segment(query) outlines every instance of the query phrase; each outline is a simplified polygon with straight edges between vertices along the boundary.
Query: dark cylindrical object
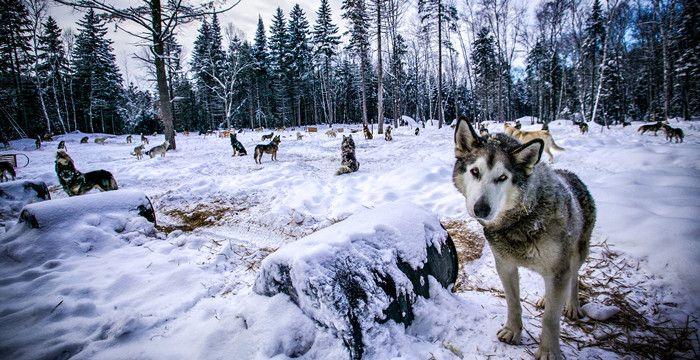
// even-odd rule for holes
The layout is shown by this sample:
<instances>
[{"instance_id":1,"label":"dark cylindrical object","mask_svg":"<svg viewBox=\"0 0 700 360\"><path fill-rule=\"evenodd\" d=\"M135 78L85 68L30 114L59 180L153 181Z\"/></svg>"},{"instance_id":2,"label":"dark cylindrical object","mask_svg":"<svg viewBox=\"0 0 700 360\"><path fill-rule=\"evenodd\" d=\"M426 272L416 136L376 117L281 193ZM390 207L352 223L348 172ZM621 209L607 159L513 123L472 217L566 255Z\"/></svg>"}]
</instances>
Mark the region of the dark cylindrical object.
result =
<instances>
[{"instance_id":1,"label":"dark cylindrical object","mask_svg":"<svg viewBox=\"0 0 700 360\"><path fill-rule=\"evenodd\" d=\"M28 204L50 200L50 194L46 184L41 181L18 180L9 182L0 183L0 219L5 220L15 219L21 209Z\"/></svg>"}]
</instances>

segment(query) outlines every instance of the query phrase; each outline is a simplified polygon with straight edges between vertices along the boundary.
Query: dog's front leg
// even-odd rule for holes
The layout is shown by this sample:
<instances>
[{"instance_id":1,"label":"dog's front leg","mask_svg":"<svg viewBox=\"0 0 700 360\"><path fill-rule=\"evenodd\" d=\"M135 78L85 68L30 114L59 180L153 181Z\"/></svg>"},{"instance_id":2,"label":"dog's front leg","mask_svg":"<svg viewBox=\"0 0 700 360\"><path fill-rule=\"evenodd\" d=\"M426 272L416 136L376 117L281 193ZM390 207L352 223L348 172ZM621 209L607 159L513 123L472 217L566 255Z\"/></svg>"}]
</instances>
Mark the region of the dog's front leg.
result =
<instances>
[{"instance_id":1,"label":"dog's front leg","mask_svg":"<svg viewBox=\"0 0 700 360\"><path fill-rule=\"evenodd\" d=\"M511 344L518 344L520 340L522 328L522 313L519 294L519 275L517 265L510 261L501 259L496 255L495 257L496 269L503 286L505 294L507 306L507 320L505 326L497 332L497 336L500 341Z\"/></svg>"},{"instance_id":2,"label":"dog's front leg","mask_svg":"<svg viewBox=\"0 0 700 360\"><path fill-rule=\"evenodd\" d=\"M568 272L564 274L560 273L545 277L545 299L546 305L542 320L542 330L539 349L535 355L536 359L549 360L562 359L559 342L560 330L560 320L563 308L565 296L567 288L567 282L570 278Z\"/></svg>"}]
</instances>

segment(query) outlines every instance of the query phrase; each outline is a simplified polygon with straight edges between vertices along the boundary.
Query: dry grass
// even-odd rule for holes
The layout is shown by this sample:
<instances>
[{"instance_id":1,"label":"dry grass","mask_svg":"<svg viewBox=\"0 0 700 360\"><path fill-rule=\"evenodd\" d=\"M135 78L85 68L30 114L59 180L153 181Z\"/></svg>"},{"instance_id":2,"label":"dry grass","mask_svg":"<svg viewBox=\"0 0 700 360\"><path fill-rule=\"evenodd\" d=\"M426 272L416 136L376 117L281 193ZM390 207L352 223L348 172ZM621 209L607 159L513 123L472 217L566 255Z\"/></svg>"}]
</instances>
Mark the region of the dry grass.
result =
<instances>
[{"instance_id":1,"label":"dry grass","mask_svg":"<svg viewBox=\"0 0 700 360\"><path fill-rule=\"evenodd\" d=\"M463 269L466 263L479 259L482 255L485 242L485 238L480 234L473 231L468 228L466 222L462 220L451 219L441 222L454 242L457 252L458 257L459 269ZM466 280L462 271L459 271L457 280L453 288L453 292L476 291L489 291L498 289L483 289L470 286ZM503 296L501 291L500 296Z\"/></svg>"},{"instance_id":2,"label":"dry grass","mask_svg":"<svg viewBox=\"0 0 700 360\"><path fill-rule=\"evenodd\" d=\"M158 226L159 229L167 234L178 229L185 232L190 232L196 229L215 225L225 218L248 209L244 207L237 207L225 204L219 201L215 201L210 203L199 203L190 209L183 209L177 208L164 211L164 214L176 220L177 224L167 224Z\"/></svg>"}]
</instances>

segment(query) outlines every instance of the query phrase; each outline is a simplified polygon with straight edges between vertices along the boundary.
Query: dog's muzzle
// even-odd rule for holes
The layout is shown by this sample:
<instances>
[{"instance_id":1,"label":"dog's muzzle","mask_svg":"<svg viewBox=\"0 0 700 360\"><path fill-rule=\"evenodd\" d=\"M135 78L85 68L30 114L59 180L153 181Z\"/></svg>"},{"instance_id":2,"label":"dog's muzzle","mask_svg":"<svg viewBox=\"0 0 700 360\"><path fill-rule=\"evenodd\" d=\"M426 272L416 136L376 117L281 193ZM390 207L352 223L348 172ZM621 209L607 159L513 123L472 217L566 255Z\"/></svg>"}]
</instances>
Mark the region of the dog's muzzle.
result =
<instances>
[{"instance_id":1,"label":"dog's muzzle","mask_svg":"<svg viewBox=\"0 0 700 360\"><path fill-rule=\"evenodd\" d=\"M474 206L474 212L475 216L481 219L485 219L489 216L491 212L491 208L487 201L482 196L482 198L478 200L476 204Z\"/></svg>"}]
</instances>

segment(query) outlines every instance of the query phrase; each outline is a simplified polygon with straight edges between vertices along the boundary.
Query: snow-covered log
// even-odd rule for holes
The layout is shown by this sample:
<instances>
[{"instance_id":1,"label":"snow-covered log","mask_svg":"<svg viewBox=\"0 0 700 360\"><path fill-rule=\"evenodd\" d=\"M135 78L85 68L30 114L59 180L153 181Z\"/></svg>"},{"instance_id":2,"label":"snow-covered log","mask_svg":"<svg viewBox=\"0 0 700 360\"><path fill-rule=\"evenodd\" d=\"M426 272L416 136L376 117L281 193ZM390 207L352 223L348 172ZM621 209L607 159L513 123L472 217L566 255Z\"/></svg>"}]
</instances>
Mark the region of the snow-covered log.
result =
<instances>
[{"instance_id":1,"label":"snow-covered log","mask_svg":"<svg viewBox=\"0 0 700 360\"><path fill-rule=\"evenodd\" d=\"M46 228L61 224L88 215L96 215L117 213L126 214L130 216L141 216L155 224L156 220L154 210L148 197L142 192L130 190L117 190L61 199L26 205L20 213L19 223L23 223L32 228Z\"/></svg>"},{"instance_id":2,"label":"snow-covered log","mask_svg":"<svg viewBox=\"0 0 700 360\"><path fill-rule=\"evenodd\" d=\"M40 202L46 200L50 200L50 194L45 183L41 181L35 181L22 180L0 183L0 218L5 219L11 218L15 219L20 210L26 205L31 203Z\"/></svg>"},{"instance_id":3,"label":"snow-covered log","mask_svg":"<svg viewBox=\"0 0 700 360\"><path fill-rule=\"evenodd\" d=\"M297 304L306 315L336 332L343 340L354 359L361 358L364 350L363 336L371 337L372 331L380 324L390 320L409 325L413 319L413 306L417 296L429 297L429 276L433 276L445 289L453 284L457 276L457 257L453 242L434 214L409 202L395 202L351 216L345 220L281 248L262 261L261 270L253 288L256 293L269 296L284 292Z\"/></svg>"}]
</instances>

